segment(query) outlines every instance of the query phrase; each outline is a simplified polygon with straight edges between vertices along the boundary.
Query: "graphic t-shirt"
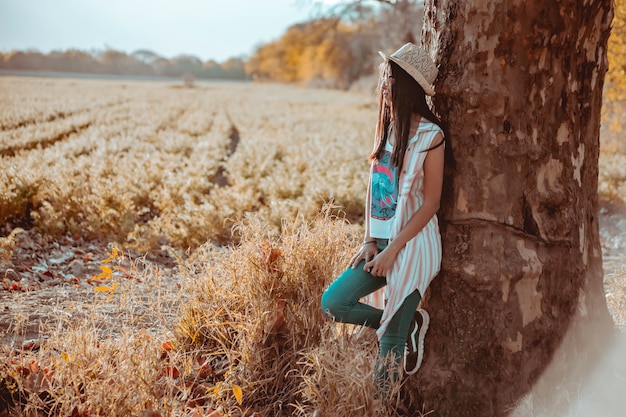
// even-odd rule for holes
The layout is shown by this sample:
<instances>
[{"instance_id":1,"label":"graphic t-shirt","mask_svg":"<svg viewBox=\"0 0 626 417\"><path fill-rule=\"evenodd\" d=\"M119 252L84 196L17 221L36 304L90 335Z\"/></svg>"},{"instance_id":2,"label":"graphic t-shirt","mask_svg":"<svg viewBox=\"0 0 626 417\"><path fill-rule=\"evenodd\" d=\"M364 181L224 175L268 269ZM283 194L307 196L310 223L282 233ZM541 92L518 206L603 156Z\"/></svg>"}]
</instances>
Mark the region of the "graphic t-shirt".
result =
<instances>
[{"instance_id":1,"label":"graphic t-shirt","mask_svg":"<svg viewBox=\"0 0 626 417\"><path fill-rule=\"evenodd\" d=\"M391 144L387 142L383 153L378 162L372 168L371 200L369 225L370 237L386 239L390 238L391 225L395 214L398 195L398 186L397 169L391 166L391 155L393 148Z\"/></svg>"}]
</instances>

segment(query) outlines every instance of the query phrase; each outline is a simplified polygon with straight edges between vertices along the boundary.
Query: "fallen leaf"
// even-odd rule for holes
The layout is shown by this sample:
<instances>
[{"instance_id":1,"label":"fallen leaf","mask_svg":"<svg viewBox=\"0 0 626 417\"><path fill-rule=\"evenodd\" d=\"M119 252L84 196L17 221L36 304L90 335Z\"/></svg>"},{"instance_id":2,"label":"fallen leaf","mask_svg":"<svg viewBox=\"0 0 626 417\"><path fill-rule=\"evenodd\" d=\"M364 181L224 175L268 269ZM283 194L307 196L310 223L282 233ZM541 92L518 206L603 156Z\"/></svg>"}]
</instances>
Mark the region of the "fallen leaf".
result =
<instances>
[{"instance_id":1,"label":"fallen leaf","mask_svg":"<svg viewBox=\"0 0 626 417\"><path fill-rule=\"evenodd\" d=\"M205 379L209 377L215 376L215 372L209 361L207 359L207 361L201 364L194 366L194 369L197 373L197 377L201 379Z\"/></svg>"},{"instance_id":2,"label":"fallen leaf","mask_svg":"<svg viewBox=\"0 0 626 417\"><path fill-rule=\"evenodd\" d=\"M118 283L114 282L111 286L103 286L95 287L94 290L100 292L107 292L109 293L108 298L112 298L118 287Z\"/></svg>"},{"instance_id":3,"label":"fallen leaf","mask_svg":"<svg viewBox=\"0 0 626 417\"><path fill-rule=\"evenodd\" d=\"M23 350L31 350L29 351L37 350L40 348L41 344L39 340L35 339L31 339L31 340L24 341L21 346L22 351Z\"/></svg>"},{"instance_id":4,"label":"fallen leaf","mask_svg":"<svg viewBox=\"0 0 626 417\"><path fill-rule=\"evenodd\" d=\"M219 396L219 394L221 387L222 383L221 381L217 383L215 387L212 388L214 396Z\"/></svg>"},{"instance_id":5,"label":"fallen leaf","mask_svg":"<svg viewBox=\"0 0 626 417\"><path fill-rule=\"evenodd\" d=\"M165 369L166 375L174 379L175 379L179 378L180 374L180 372L177 367L173 366L166 366Z\"/></svg>"},{"instance_id":6,"label":"fallen leaf","mask_svg":"<svg viewBox=\"0 0 626 417\"><path fill-rule=\"evenodd\" d=\"M242 389L239 385L234 385L232 388L235 398L239 404L240 405L242 405L243 394Z\"/></svg>"}]
</instances>

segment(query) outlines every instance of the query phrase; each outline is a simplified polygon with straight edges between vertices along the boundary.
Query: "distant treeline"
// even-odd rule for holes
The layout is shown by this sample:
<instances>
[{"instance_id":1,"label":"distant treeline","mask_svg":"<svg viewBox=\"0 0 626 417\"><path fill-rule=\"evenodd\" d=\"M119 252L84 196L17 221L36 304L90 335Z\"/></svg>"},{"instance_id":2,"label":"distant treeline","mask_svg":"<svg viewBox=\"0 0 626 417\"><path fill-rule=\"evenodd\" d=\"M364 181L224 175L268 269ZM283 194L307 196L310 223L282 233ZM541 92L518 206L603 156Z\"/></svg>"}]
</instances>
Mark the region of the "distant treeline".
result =
<instances>
[{"instance_id":1,"label":"distant treeline","mask_svg":"<svg viewBox=\"0 0 626 417\"><path fill-rule=\"evenodd\" d=\"M404 0L393 3L380 2L377 6L369 6L359 1L340 3L342 8L335 9L336 13L291 26L279 39L259 46L249 58L232 58L224 62L209 61L203 62L193 55L182 55L167 59L150 50L139 50L129 54L111 49L90 52L74 49L55 51L45 54L35 51L13 51L0 54L0 70L101 74L212 79L246 80L297 83L311 86L346 89L363 77L375 74L380 58L376 52L382 50L391 52L407 41L418 42L423 15L422 1Z\"/></svg>"},{"instance_id":2,"label":"distant treeline","mask_svg":"<svg viewBox=\"0 0 626 417\"><path fill-rule=\"evenodd\" d=\"M129 54L111 49L103 51L90 52L74 49L63 51L53 51L46 54L36 51L13 51L5 53L0 53L0 69L22 71L44 71L101 74L166 77L175 77L192 76L196 78L243 80L248 78L244 68L245 62L238 58L233 58L221 63L213 61L202 62L199 58L191 55L182 55L169 59L160 56L150 50L139 50Z\"/></svg>"}]
</instances>

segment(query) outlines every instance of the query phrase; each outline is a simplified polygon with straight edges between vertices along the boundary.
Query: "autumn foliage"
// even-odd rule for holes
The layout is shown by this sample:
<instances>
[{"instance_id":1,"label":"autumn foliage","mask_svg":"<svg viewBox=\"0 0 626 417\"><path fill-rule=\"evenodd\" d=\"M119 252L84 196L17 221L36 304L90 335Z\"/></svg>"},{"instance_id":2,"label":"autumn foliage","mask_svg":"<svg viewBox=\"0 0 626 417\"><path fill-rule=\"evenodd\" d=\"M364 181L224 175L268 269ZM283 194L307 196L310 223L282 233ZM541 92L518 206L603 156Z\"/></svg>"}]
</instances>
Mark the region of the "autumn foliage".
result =
<instances>
[{"instance_id":1,"label":"autumn foliage","mask_svg":"<svg viewBox=\"0 0 626 417\"><path fill-rule=\"evenodd\" d=\"M347 88L358 78L367 72L368 62L372 55L371 47L364 43L358 27L345 24L336 19L322 19L292 26L279 40L261 46L246 64L246 70L253 80L261 81L268 80L282 82L295 82L309 84L316 82L329 87Z\"/></svg>"}]
</instances>

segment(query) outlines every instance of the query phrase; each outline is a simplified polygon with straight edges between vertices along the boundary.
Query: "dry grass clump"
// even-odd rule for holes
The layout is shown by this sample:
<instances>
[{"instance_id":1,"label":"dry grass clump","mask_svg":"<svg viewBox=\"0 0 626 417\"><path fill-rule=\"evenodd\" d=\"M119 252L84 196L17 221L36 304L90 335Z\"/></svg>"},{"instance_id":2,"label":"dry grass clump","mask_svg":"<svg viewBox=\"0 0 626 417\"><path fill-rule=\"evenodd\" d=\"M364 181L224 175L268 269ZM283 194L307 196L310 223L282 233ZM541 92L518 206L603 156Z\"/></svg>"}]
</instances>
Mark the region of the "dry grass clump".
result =
<instances>
[{"instance_id":1,"label":"dry grass clump","mask_svg":"<svg viewBox=\"0 0 626 417\"><path fill-rule=\"evenodd\" d=\"M185 265L186 289L192 296L186 305L178 329L177 344L185 351L201 351L209 358L213 369L226 369L218 379L216 388L208 393L210 402L235 415L250 415L254 412L275 416L309 415L316 409L319 415L348 416L365 410L374 411L374 393L371 375L376 349L375 335L371 331L365 336L349 336L341 332L321 311L320 298L325 287L345 266L359 235L352 226L330 214L332 207L328 207L314 220L308 223L303 216L283 225L280 235L255 215L236 226L241 236L240 244L225 251L204 245ZM241 388L242 398L237 399L236 386Z\"/></svg>"},{"instance_id":2,"label":"dry grass clump","mask_svg":"<svg viewBox=\"0 0 626 417\"><path fill-rule=\"evenodd\" d=\"M25 416L53 415L58 416L84 416L91 415L124 416L138 415L147 408L162 406L164 397L173 397L172 393L175 387L171 378L164 378L164 363L151 337L145 332L135 335L127 331L119 337L102 339L94 332L84 328L66 329L48 339L39 354L9 357L7 365L0 372L17 382L16 394L22 404L19 411Z\"/></svg>"},{"instance_id":3,"label":"dry grass clump","mask_svg":"<svg viewBox=\"0 0 626 417\"><path fill-rule=\"evenodd\" d=\"M99 280L101 285L80 295L82 301L69 299L62 288L48 301L56 305L54 316L41 319L40 339L19 343L24 326L30 321L22 315L30 312L15 312L14 324L3 336L5 340L14 336L18 349L7 344L0 347L0 415L6 406L10 406L9 416L39 417L44 416L139 416L147 409L157 409L167 416L188 409L188 382L179 377L184 368L192 368L167 340L168 328L178 315L181 297L172 281L161 276L158 269L140 266L141 260L132 261L130 277L122 281L115 273ZM122 261L120 256L107 264L114 268L114 264ZM15 306L22 304L19 293L14 301ZM93 302L83 302L91 297Z\"/></svg>"},{"instance_id":4,"label":"dry grass clump","mask_svg":"<svg viewBox=\"0 0 626 417\"><path fill-rule=\"evenodd\" d=\"M272 415L295 401L299 381L289 377L289 371L298 367L299 352L320 343L322 330L328 321L321 311L320 302L321 293L330 280L345 266L350 250L349 242L356 241L347 225L338 220L332 221L326 213L309 224L301 216L285 227L281 236L257 218L250 216L246 222L237 226L241 237L241 244L226 252L205 249L187 264L188 284L203 289L194 294L197 299L191 302L181 321L179 342L183 345L206 349L226 356L235 377L244 385L244 399L254 398L252 406L273 407Z\"/></svg>"},{"instance_id":5,"label":"dry grass clump","mask_svg":"<svg viewBox=\"0 0 626 417\"><path fill-rule=\"evenodd\" d=\"M378 356L376 339L372 333L360 328L355 331L345 331L346 328L327 328L321 344L305 353L299 364L298 376L301 380L301 399L297 406L294 415L303 417L308 416L349 417L357 415L362 416L394 416L403 415L400 393L401 381L387 381L386 393L374 381L374 364ZM398 375L402 375L402 369L397 368ZM388 367L398 366L388 363Z\"/></svg>"}]
</instances>

